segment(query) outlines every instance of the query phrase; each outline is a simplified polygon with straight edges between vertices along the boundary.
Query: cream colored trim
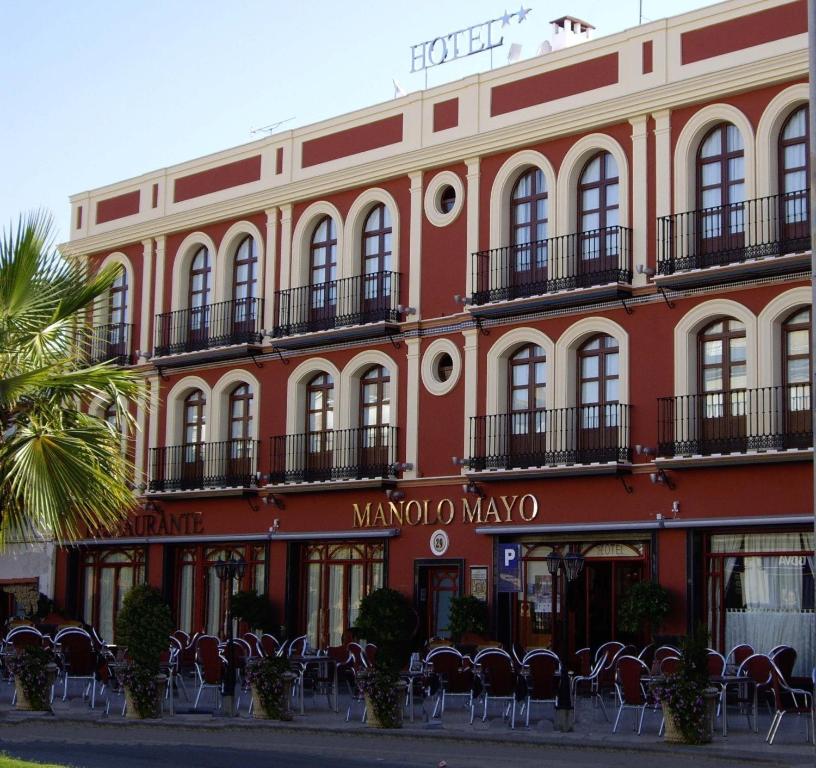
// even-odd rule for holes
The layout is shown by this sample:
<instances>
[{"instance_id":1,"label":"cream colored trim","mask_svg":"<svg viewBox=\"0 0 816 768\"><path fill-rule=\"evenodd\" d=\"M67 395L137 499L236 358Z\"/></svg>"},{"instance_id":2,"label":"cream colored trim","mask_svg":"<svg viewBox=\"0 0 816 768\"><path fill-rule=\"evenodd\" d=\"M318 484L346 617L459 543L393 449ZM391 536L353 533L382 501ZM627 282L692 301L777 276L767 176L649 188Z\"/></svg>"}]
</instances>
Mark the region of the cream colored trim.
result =
<instances>
[{"instance_id":1,"label":"cream colored trim","mask_svg":"<svg viewBox=\"0 0 816 768\"><path fill-rule=\"evenodd\" d=\"M274 317L275 289L277 274L277 246L278 230L277 217L278 209L273 207L266 210L266 233L265 270L260 273L261 278L264 282L264 309L263 326L267 335L271 336L273 327L275 322Z\"/></svg>"},{"instance_id":2,"label":"cream colored trim","mask_svg":"<svg viewBox=\"0 0 816 768\"><path fill-rule=\"evenodd\" d=\"M674 154L674 211L678 213L696 210L696 157L699 146L707 131L717 124L723 122L731 123L740 130L744 144L745 186L745 200L756 198L755 171L755 146L753 129L750 122L743 112L731 104L722 103L709 105L698 110L686 123L678 136Z\"/></svg>"},{"instance_id":3,"label":"cream colored trim","mask_svg":"<svg viewBox=\"0 0 816 768\"><path fill-rule=\"evenodd\" d=\"M147 470L146 453L147 426L147 410L144 405L137 405L136 418L135 450L134 463L134 484L137 488L146 481Z\"/></svg>"},{"instance_id":4,"label":"cream colored trim","mask_svg":"<svg viewBox=\"0 0 816 768\"><path fill-rule=\"evenodd\" d=\"M409 173L410 187L410 215L409 248L408 302L410 306L416 309L415 319L421 319L422 229L422 214L423 176L421 172Z\"/></svg>"},{"instance_id":5,"label":"cream colored trim","mask_svg":"<svg viewBox=\"0 0 816 768\"><path fill-rule=\"evenodd\" d=\"M159 447L158 442L158 430L159 400L159 380L158 375L151 375L146 378L146 382L148 389L147 398L148 396L148 448L154 448Z\"/></svg>"},{"instance_id":6,"label":"cream colored trim","mask_svg":"<svg viewBox=\"0 0 816 768\"><path fill-rule=\"evenodd\" d=\"M305 431L304 415L306 411L306 401L305 388L308 381L314 376L320 373L326 373L332 376L334 384L334 417L335 429L342 429L341 420L346 420L348 416L342 407L343 383L340 370L329 360L320 357L306 359L292 371L287 380L286 435L299 434Z\"/></svg>"},{"instance_id":7,"label":"cream colored trim","mask_svg":"<svg viewBox=\"0 0 816 768\"><path fill-rule=\"evenodd\" d=\"M757 318L758 344L757 358L758 362L758 387L780 386L783 382L782 367L783 351L781 333L781 327L784 322L795 310L811 305L811 287L796 287L776 296L762 309Z\"/></svg>"},{"instance_id":8,"label":"cream colored trim","mask_svg":"<svg viewBox=\"0 0 816 768\"><path fill-rule=\"evenodd\" d=\"M618 142L608 134L594 133L577 140L566 154L560 166L557 183L557 199L562 203L557 212L557 225L556 230L558 234L568 234L579 231L577 219L577 185L585 164L593 155L600 151L607 151L614 157L618 168L620 188L619 193L619 216L620 226L630 227L629 202L630 170L626 154Z\"/></svg>"},{"instance_id":9,"label":"cream colored trim","mask_svg":"<svg viewBox=\"0 0 816 768\"><path fill-rule=\"evenodd\" d=\"M281 256L280 279L279 290L289 290L292 286L292 222L293 206L290 204L285 204L280 207L281 215L281 230L280 234L281 240Z\"/></svg>"},{"instance_id":10,"label":"cream colored trim","mask_svg":"<svg viewBox=\"0 0 816 768\"><path fill-rule=\"evenodd\" d=\"M662 110L651 114L655 122L654 130L655 146L655 213L658 218L670 215L672 210L671 203L671 181L672 169L671 146L671 110Z\"/></svg>"},{"instance_id":11,"label":"cream colored trim","mask_svg":"<svg viewBox=\"0 0 816 768\"><path fill-rule=\"evenodd\" d=\"M325 201L317 201L309 206L300 216L294 229L292 240L291 269L289 277L292 288L309 285L310 281L309 270L310 249L311 239L315 228L319 220L324 216L330 216L334 221L337 238L337 255L338 261L337 272L338 280L348 276L344 271L347 267L347 260L344 256L344 221L338 209L333 205Z\"/></svg>"},{"instance_id":12,"label":"cream colored trim","mask_svg":"<svg viewBox=\"0 0 816 768\"><path fill-rule=\"evenodd\" d=\"M153 282L153 263L154 259L153 248L153 240L149 238L142 241L143 249L143 260L141 302L141 324L139 330L139 345L138 349L140 353L138 362L145 362L144 355L150 351L151 347L150 331L151 325L151 293L154 289Z\"/></svg>"},{"instance_id":13,"label":"cream colored trim","mask_svg":"<svg viewBox=\"0 0 816 768\"><path fill-rule=\"evenodd\" d=\"M400 273L400 210L393 196L384 189L375 187L365 190L354 200L347 213L344 226L343 251L338 254L341 262L338 266L338 274L345 277L362 274L362 230L367 216L375 204L383 203L391 215L392 227L392 245L391 268L393 272Z\"/></svg>"},{"instance_id":14,"label":"cream colored trim","mask_svg":"<svg viewBox=\"0 0 816 768\"><path fill-rule=\"evenodd\" d=\"M260 431L259 416L262 390L259 380L246 369L233 369L222 376L212 388L212 403L211 410L212 418L208 441L217 442L229 440L229 396L234 388L240 384L249 384L253 396L251 411L251 439L258 440Z\"/></svg>"},{"instance_id":15,"label":"cream colored trim","mask_svg":"<svg viewBox=\"0 0 816 768\"><path fill-rule=\"evenodd\" d=\"M783 124L794 110L800 106L806 106L808 102L808 83L800 83L789 87L779 93L767 104L758 123L756 136L757 158L757 195L761 197L778 194L778 140Z\"/></svg>"},{"instance_id":16,"label":"cream colored trim","mask_svg":"<svg viewBox=\"0 0 816 768\"><path fill-rule=\"evenodd\" d=\"M757 387L757 324L755 315L743 305L735 301L724 299L712 299L696 306L685 314L676 325L674 331L674 396L696 394L698 389L697 378L697 335L705 326L719 318L728 317L733 318L743 323L746 329L747 389Z\"/></svg>"},{"instance_id":17,"label":"cream colored trim","mask_svg":"<svg viewBox=\"0 0 816 768\"><path fill-rule=\"evenodd\" d=\"M470 421L477 413L478 381L478 347L480 332L478 328L461 331L465 341L464 346L465 352L464 367L465 381L464 404L463 444L462 457L470 456Z\"/></svg>"},{"instance_id":18,"label":"cream colored trim","mask_svg":"<svg viewBox=\"0 0 816 768\"><path fill-rule=\"evenodd\" d=\"M448 338L437 338L429 344L422 355L421 368L421 375L422 381L427 391L436 396L441 396L451 392L458 382L462 371L462 363L460 349ZM445 381L440 381L436 375L436 366L440 357L445 353L449 355L453 364L450 377Z\"/></svg>"},{"instance_id":19,"label":"cream colored trim","mask_svg":"<svg viewBox=\"0 0 816 768\"><path fill-rule=\"evenodd\" d=\"M548 206L549 235L553 237L560 232L565 232L557 225L558 202L564 198L558 190L555 170L548 158L541 153L533 150L522 150L514 154L505 161L499 169L494 178L490 194L490 206L489 213L490 235L489 246L491 250L507 246L510 241L510 200L513 187L523 171L531 167L539 168L544 176L548 193Z\"/></svg>"},{"instance_id":20,"label":"cream colored trim","mask_svg":"<svg viewBox=\"0 0 816 768\"><path fill-rule=\"evenodd\" d=\"M182 412L184 398L193 390L198 389L202 391L206 399L205 414L205 442L210 442L213 426L212 416L213 404L212 392L208 383L198 376L189 375L176 382L166 396L165 405L166 422L165 435L165 446L179 445L183 443L183 416Z\"/></svg>"},{"instance_id":21,"label":"cream colored trim","mask_svg":"<svg viewBox=\"0 0 816 768\"><path fill-rule=\"evenodd\" d=\"M264 283L262 277L265 272L265 257L264 240L258 227L248 221L240 221L233 224L222 237L213 269L214 275L214 302L232 301L232 292L233 270L235 251L240 240L248 234L254 239L258 261L258 298L263 298Z\"/></svg>"},{"instance_id":22,"label":"cream colored trim","mask_svg":"<svg viewBox=\"0 0 816 768\"><path fill-rule=\"evenodd\" d=\"M177 250L173 261L171 295L171 311L176 311L187 308L189 292L189 274L191 262L198 249L203 246L208 249L211 261L211 274L213 281L210 291L210 304L217 301L219 261L215 244L211 237L203 232L194 232L187 236L182 242Z\"/></svg>"},{"instance_id":23,"label":"cream colored trim","mask_svg":"<svg viewBox=\"0 0 816 768\"><path fill-rule=\"evenodd\" d=\"M384 367L389 373L389 396L390 400L389 415L389 422L391 426L398 427L399 401L399 368L396 362L389 356L379 350L366 350L354 356L344 367L341 374L341 390L344 394L344 400L334 400L340 405L339 412L341 423L338 428L355 428L361 426L358 421L360 381L363 374L372 367L378 365Z\"/></svg>"},{"instance_id":24,"label":"cream colored trim","mask_svg":"<svg viewBox=\"0 0 816 768\"><path fill-rule=\"evenodd\" d=\"M486 415L502 414L508 412L508 361L521 346L528 344L538 345L544 350L547 367L547 384L545 392L546 408L552 409L556 401L555 388L557 388L559 379L554 375L555 345L551 339L540 330L529 327L520 327L509 331L498 338L488 351L486 361L486 382L487 388Z\"/></svg>"},{"instance_id":25,"label":"cream colored trim","mask_svg":"<svg viewBox=\"0 0 816 768\"><path fill-rule=\"evenodd\" d=\"M471 294L471 265L472 253L479 251L480 175L480 157L466 159L467 173L467 216L466 239L466 250L467 264L465 272L465 283L463 297Z\"/></svg>"},{"instance_id":26,"label":"cream colored trim","mask_svg":"<svg viewBox=\"0 0 816 768\"><path fill-rule=\"evenodd\" d=\"M424 208L425 216L431 224L437 227L444 227L456 220L464 208L465 204L464 186L460 176L450 171L443 171L434 175L427 184L424 197ZM455 193L455 200L453 208L447 214L440 209L442 192L446 186L451 186Z\"/></svg>"},{"instance_id":27,"label":"cream colored trim","mask_svg":"<svg viewBox=\"0 0 816 768\"><path fill-rule=\"evenodd\" d=\"M405 339L406 347L407 369L405 443L406 447L405 462L413 464L414 469L403 471L403 479L413 479L419 476L418 458L419 426L419 389L420 367L420 339L416 338Z\"/></svg>"},{"instance_id":28,"label":"cream colored trim","mask_svg":"<svg viewBox=\"0 0 816 768\"><path fill-rule=\"evenodd\" d=\"M154 316L165 312L164 293L164 281L166 254L166 238L163 234L155 239L156 247L156 262L155 279L154 302L153 312ZM151 339L150 349L152 350L153 344Z\"/></svg>"},{"instance_id":29,"label":"cream colored trim","mask_svg":"<svg viewBox=\"0 0 816 768\"><path fill-rule=\"evenodd\" d=\"M125 324L133 324L133 304L135 297L134 269L129 257L121 252L114 252L105 257L99 266L100 270L112 264L119 264L125 269L127 286ZM109 293L96 300L94 308L94 325L106 325L108 321Z\"/></svg>"},{"instance_id":30,"label":"cream colored trim","mask_svg":"<svg viewBox=\"0 0 816 768\"><path fill-rule=\"evenodd\" d=\"M619 349L619 403L629 404L630 374L629 335L623 327L610 319L601 317L588 317L578 321L568 328L557 340L555 352L555 370L558 382L563 382L563 386L556 388L556 407L571 407L577 404L576 384L577 380L577 352L581 345L591 337L600 334L608 334L617 340Z\"/></svg>"},{"instance_id":31,"label":"cream colored trim","mask_svg":"<svg viewBox=\"0 0 816 768\"><path fill-rule=\"evenodd\" d=\"M632 130L632 254L633 286L638 287L647 285L647 276L638 272L638 265L647 265L648 194L647 159L647 115L642 115L629 120Z\"/></svg>"}]
</instances>

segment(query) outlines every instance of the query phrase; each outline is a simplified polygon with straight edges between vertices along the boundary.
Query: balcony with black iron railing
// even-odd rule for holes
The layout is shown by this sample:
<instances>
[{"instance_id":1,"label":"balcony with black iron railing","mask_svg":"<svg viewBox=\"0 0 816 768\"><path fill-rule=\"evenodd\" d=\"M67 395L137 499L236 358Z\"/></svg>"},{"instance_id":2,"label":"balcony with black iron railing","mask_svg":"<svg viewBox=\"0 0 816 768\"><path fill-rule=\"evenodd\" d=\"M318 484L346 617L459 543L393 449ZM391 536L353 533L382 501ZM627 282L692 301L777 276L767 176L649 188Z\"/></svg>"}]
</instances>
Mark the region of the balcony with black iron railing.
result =
<instances>
[{"instance_id":1,"label":"balcony with black iron railing","mask_svg":"<svg viewBox=\"0 0 816 768\"><path fill-rule=\"evenodd\" d=\"M616 403L472 417L470 425L470 457L466 464L472 472L491 472L503 474L520 470L536 470L542 474L574 474L616 472L619 466L631 463L631 451L629 443L629 405Z\"/></svg>"},{"instance_id":2,"label":"balcony with black iron railing","mask_svg":"<svg viewBox=\"0 0 816 768\"><path fill-rule=\"evenodd\" d=\"M87 352L87 358L90 365L109 361L121 366L129 365L134 362L131 349L132 325L123 323L96 325L83 345Z\"/></svg>"},{"instance_id":3,"label":"balcony with black iron railing","mask_svg":"<svg viewBox=\"0 0 816 768\"><path fill-rule=\"evenodd\" d=\"M631 246L631 229L615 226L473 253L471 270L472 288L471 300L473 313L501 315L517 311L517 307L496 306L497 303L514 302L529 310L541 306L561 306L629 294L632 277Z\"/></svg>"},{"instance_id":4,"label":"balcony with black iron railing","mask_svg":"<svg viewBox=\"0 0 816 768\"><path fill-rule=\"evenodd\" d=\"M246 490L257 486L258 456L259 442L251 439L236 439L219 442L186 444L151 449L148 493L174 493L188 491L225 490Z\"/></svg>"},{"instance_id":5,"label":"balcony with black iron railing","mask_svg":"<svg viewBox=\"0 0 816 768\"><path fill-rule=\"evenodd\" d=\"M722 282L755 276L798 272L809 268L810 235L809 190L802 190L662 217L658 219L658 258L656 282L689 286L717 281Z\"/></svg>"},{"instance_id":6,"label":"balcony with black iron railing","mask_svg":"<svg viewBox=\"0 0 816 768\"><path fill-rule=\"evenodd\" d=\"M276 292L278 311L278 322L273 331L276 347L294 348L315 343L313 338L299 338L306 334L321 333L323 337L368 338L383 334L400 322L399 286L400 274L388 271L383 271L325 282Z\"/></svg>"},{"instance_id":7,"label":"balcony with black iron railing","mask_svg":"<svg viewBox=\"0 0 816 768\"><path fill-rule=\"evenodd\" d=\"M194 354L204 359L245 354L246 347L260 346L263 336L263 300L258 298L245 298L174 311L156 316L154 352L154 358Z\"/></svg>"},{"instance_id":8,"label":"balcony with black iron railing","mask_svg":"<svg viewBox=\"0 0 816 768\"><path fill-rule=\"evenodd\" d=\"M658 398L658 460L677 460L681 465L700 458L704 464L719 461L730 463L755 459L778 460L808 458L807 450L812 446L812 431L810 383L751 389L723 391Z\"/></svg>"},{"instance_id":9,"label":"balcony with black iron railing","mask_svg":"<svg viewBox=\"0 0 816 768\"><path fill-rule=\"evenodd\" d=\"M396 463L398 428L390 426L373 426L346 429L276 436L270 439L270 481L271 485L341 481L360 481L373 482L396 479ZM348 487L349 483L340 483L336 488Z\"/></svg>"}]
</instances>

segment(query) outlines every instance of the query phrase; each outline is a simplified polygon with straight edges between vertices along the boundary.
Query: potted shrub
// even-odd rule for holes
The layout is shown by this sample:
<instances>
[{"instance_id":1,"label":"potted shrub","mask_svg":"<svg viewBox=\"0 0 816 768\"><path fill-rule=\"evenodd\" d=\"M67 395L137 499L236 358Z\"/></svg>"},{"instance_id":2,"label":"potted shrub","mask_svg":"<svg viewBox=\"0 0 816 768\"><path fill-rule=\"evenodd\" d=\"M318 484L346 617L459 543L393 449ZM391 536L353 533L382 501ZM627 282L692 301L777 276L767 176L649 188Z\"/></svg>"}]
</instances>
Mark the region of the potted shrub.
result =
<instances>
[{"instance_id":1,"label":"potted shrub","mask_svg":"<svg viewBox=\"0 0 816 768\"><path fill-rule=\"evenodd\" d=\"M156 717L160 715L161 696L166 677L160 674L161 655L168 650L170 634L174 628L169 607L158 590L148 585L140 585L132 588L126 595L116 621L117 642L127 648L128 666L121 674L127 702L127 716L134 718Z\"/></svg>"},{"instance_id":2,"label":"potted shrub","mask_svg":"<svg viewBox=\"0 0 816 768\"><path fill-rule=\"evenodd\" d=\"M663 709L665 721L665 741L677 743L698 744L707 743L712 740L718 690L709 686L707 663L707 632L704 627L699 627L696 633L683 641L680 663L677 673L668 677L655 691Z\"/></svg>"},{"instance_id":3,"label":"potted shrub","mask_svg":"<svg viewBox=\"0 0 816 768\"><path fill-rule=\"evenodd\" d=\"M298 676L292 672L288 659L281 657L268 657L261 660L252 662L246 669L246 679L252 687L253 713L255 718L264 719L292 720L292 713L289 707L292 683Z\"/></svg>"},{"instance_id":4,"label":"potted shrub","mask_svg":"<svg viewBox=\"0 0 816 768\"><path fill-rule=\"evenodd\" d=\"M625 632L638 633L648 624L650 636L654 636L655 632L659 629L669 612L671 607L670 593L666 588L653 581L641 581L633 584L623 596L618 611L618 627Z\"/></svg>"},{"instance_id":5,"label":"potted shrub","mask_svg":"<svg viewBox=\"0 0 816 768\"><path fill-rule=\"evenodd\" d=\"M453 639L456 643L462 642L467 635L474 635L483 636L487 628L487 608L485 602L471 595L457 596L451 599L450 610L449 628Z\"/></svg>"},{"instance_id":6,"label":"potted shrub","mask_svg":"<svg viewBox=\"0 0 816 768\"><path fill-rule=\"evenodd\" d=\"M16 693L16 708L20 710L51 712L51 690L55 680L58 668L52 650L34 646L27 646L16 656L11 657L8 662L9 668L14 677Z\"/></svg>"},{"instance_id":7,"label":"potted shrub","mask_svg":"<svg viewBox=\"0 0 816 768\"><path fill-rule=\"evenodd\" d=\"M276 629L274 610L272 604L268 598L253 591L246 590L235 593L232 597L231 608L233 617L247 624L251 631L272 632Z\"/></svg>"},{"instance_id":8,"label":"potted shrub","mask_svg":"<svg viewBox=\"0 0 816 768\"><path fill-rule=\"evenodd\" d=\"M356 627L359 635L377 646L377 652L373 668L369 670L363 684L368 710L368 723L374 727L395 728L402 726L402 702L404 698L405 683L400 680L399 672L408 655L411 640L416 628L415 615L409 603L402 593L388 588L382 588L372 592L361 601Z\"/></svg>"}]
</instances>

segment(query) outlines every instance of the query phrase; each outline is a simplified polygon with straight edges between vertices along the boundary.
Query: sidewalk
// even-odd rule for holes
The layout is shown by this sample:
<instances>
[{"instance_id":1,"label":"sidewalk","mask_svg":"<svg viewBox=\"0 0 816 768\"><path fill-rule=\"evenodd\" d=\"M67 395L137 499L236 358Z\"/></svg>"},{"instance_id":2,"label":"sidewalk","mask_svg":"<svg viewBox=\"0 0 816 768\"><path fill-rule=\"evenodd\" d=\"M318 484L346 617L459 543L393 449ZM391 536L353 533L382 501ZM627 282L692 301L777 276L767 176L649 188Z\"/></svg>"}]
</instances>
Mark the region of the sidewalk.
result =
<instances>
[{"instance_id":1,"label":"sidewalk","mask_svg":"<svg viewBox=\"0 0 816 768\"><path fill-rule=\"evenodd\" d=\"M247 715L245 698L239 717L229 718L213 712L165 714L162 719L149 721L129 720L120 716L121 697L114 698L109 716L104 715L105 695L99 697L94 711L78 697L63 703L58 697L54 703L54 714L26 713L12 709L7 688L0 696L0 742L30 739L71 742L92 740L123 744L168 743L179 744L185 739L199 744L205 736L222 746L243 744L251 732L253 741L278 732L356 734L376 738L386 735L398 739L446 740L503 744L549 745L567 748L635 752L646 755L683 755L732 765L738 762L781 765L814 765L814 747L805 742L805 724L801 718L785 717L773 747L763 741L771 718L767 713L760 713L759 734L749 731L745 716L730 712L728 737L723 737L718 729L711 744L700 746L666 744L657 734L661 717L659 712L646 712L641 736L632 731L633 713L625 712L617 733L613 734L601 711L583 701L579 702L575 731L568 733L554 732L551 707L533 706L530 729L525 728L523 718L517 718L516 730L511 730L502 719L499 707L485 723L477 718L471 727L468 711L458 703L448 704L443 721L426 722L421 705L416 702L414 723L406 721L400 730L378 731L360 722L361 708L356 705L351 722L344 721L348 699L341 696L340 714L328 709L326 697L306 698L306 715L296 714L291 722L256 720ZM175 703L179 709L189 707L183 696Z\"/></svg>"}]
</instances>

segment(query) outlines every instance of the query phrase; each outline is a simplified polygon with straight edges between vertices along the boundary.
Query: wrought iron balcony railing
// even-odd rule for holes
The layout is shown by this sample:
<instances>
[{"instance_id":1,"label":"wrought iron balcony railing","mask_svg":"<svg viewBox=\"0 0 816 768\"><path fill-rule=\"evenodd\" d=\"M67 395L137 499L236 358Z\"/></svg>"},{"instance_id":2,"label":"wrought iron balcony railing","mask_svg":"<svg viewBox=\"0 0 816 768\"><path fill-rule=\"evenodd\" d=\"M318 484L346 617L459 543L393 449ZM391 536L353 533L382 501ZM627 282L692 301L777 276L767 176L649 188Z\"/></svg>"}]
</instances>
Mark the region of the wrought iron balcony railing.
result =
<instances>
[{"instance_id":1,"label":"wrought iron balcony railing","mask_svg":"<svg viewBox=\"0 0 816 768\"><path fill-rule=\"evenodd\" d=\"M394 478L397 443L397 428L389 426L373 426L348 429L285 435L272 437L270 443L270 483L288 483L377 478Z\"/></svg>"},{"instance_id":2,"label":"wrought iron balcony railing","mask_svg":"<svg viewBox=\"0 0 816 768\"><path fill-rule=\"evenodd\" d=\"M631 253L631 229L615 226L474 253L472 257L472 298L475 305L538 295L558 291L592 287L612 283L630 283L632 278Z\"/></svg>"},{"instance_id":3,"label":"wrought iron balcony railing","mask_svg":"<svg viewBox=\"0 0 816 768\"><path fill-rule=\"evenodd\" d=\"M187 353L231 345L259 343L262 339L263 300L258 298L244 298L175 311L156 316L154 355L161 356Z\"/></svg>"},{"instance_id":4,"label":"wrought iron balcony railing","mask_svg":"<svg viewBox=\"0 0 816 768\"><path fill-rule=\"evenodd\" d=\"M810 383L752 389L723 391L663 398L658 398L658 456L665 457L724 454L771 450L804 449L812 445L812 431Z\"/></svg>"},{"instance_id":5,"label":"wrought iron balcony railing","mask_svg":"<svg viewBox=\"0 0 816 768\"><path fill-rule=\"evenodd\" d=\"M678 271L727 265L768 257L810 250L809 211L809 190L802 190L667 216L658 219L658 274L671 275Z\"/></svg>"},{"instance_id":6,"label":"wrought iron balcony railing","mask_svg":"<svg viewBox=\"0 0 816 768\"><path fill-rule=\"evenodd\" d=\"M178 491L208 489L254 487L257 483L258 441L247 439L237 439L220 442L186 444L151 449L150 474L148 488L150 492Z\"/></svg>"},{"instance_id":7,"label":"wrought iron balcony railing","mask_svg":"<svg viewBox=\"0 0 816 768\"><path fill-rule=\"evenodd\" d=\"M118 324L95 325L87 342L89 364L94 364L111 361L118 365L128 365L133 362L131 350L132 324L118 323Z\"/></svg>"},{"instance_id":8,"label":"wrought iron balcony railing","mask_svg":"<svg viewBox=\"0 0 816 768\"><path fill-rule=\"evenodd\" d=\"M273 331L275 337L329 330L360 324L387 322L395 323L399 321L399 274L392 272L377 272L276 292L279 314L278 322Z\"/></svg>"},{"instance_id":9,"label":"wrought iron balcony railing","mask_svg":"<svg viewBox=\"0 0 816 768\"><path fill-rule=\"evenodd\" d=\"M470 427L470 457L468 463L472 470L520 469L594 463L625 462L632 460L629 442L629 406L622 404L607 404L472 417Z\"/></svg>"}]
</instances>

